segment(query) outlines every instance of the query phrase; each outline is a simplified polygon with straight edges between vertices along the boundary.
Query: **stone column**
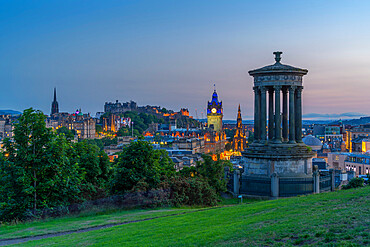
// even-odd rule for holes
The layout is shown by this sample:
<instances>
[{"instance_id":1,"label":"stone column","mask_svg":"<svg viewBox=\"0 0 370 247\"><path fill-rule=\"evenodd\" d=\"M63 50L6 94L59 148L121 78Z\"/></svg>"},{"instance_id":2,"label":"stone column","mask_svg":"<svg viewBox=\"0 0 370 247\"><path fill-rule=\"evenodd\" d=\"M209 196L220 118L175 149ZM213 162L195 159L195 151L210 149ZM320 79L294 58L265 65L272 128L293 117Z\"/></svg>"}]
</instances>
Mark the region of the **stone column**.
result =
<instances>
[{"instance_id":1,"label":"stone column","mask_svg":"<svg viewBox=\"0 0 370 247\"><path fill-rule=\"evenodd\" d=\"M287 92L287 88L284 87L282 90L283 98L283 114L282 127L283 131L282 132L282 136L284 141L288 141L288 109Z\"/></svg>"},{"instance_id":2,"label":"stone column","mask_svg":"<svg viewBox=\"0 0 370 247\"><path fill-rule=\"evenodd\" d=\"M276 198L275 199L279 197L279 178L277 174L275 173L274 172L271 176L271 194L272 198Z\"/></svg>"},{"instance_id":3,"label":"stone column","mask_svg":"<svg viewBox=\"0 0 370 247\"><path fill-rule=\"evenodd\" d=\"M240 189L240 171L238 170L234 170L234 189L233 187L234 191L233 190L234 194L235 195L239 195Z\"/></svg>"},{"instance_id":4,"label":"stone column","mask_svg":"<svg viewBox=\"0 0 370 247\"><path fill-rule=\"evenodd\" d=\"M291 86L289 89L289 143L296 143L295 138L295 108L294 110L295 92L296 88L295 86Z\"/></svg>"},{"instance_id":5,"label":"stone column","mask_svg":"<svg viewBox=\"0 0 370 247\"><path fill-rule=\"evenodd\" d=\"M317 165L314 167L313 178L313 193L320 193L320 176Z\"/></svg>"},{"instance_id":6,"label":"stone column","mask_svg":"<svg viewBox=\"0 0 370 247\"><path fill-rule=\"evenodd\" d=\"M297 143L301 143L303 142L302 139L302 96L301 98L302 91L302 87L298 86L300 87L297 87L295 98L295 121L296 121L295 125L296 129L296 141Z\"/></svg>"},{"instance_id":7,"label":"stone column","mask_svg":"<svg viewBox=\"0 0 370 247\"><path fill-rule=\"evenodd\" d=\"M274 108L273 104L274 92L273 88L269 88L268 93L269 91L269 105L268 122L268 139L271 140L274 138Z\"/></svg>"},{"instance_id":8,"label":"stone column","mask_svg":"<svg viewBox=\"0 0 370 247\"><path fill-rule=\"evenodd\" d=\"M261 111L260 109L261 114L260 121L261 121L260 125L261 131L261 143L265 143L267 139L267 134L266 125L267 121L266 96L266 87L262 86L261 89Z\"/></svg>"},{"instance_id":9,"label":"stone column","mask_svg":"<svg viewBox=\"0 0 370 247\"><path fill-rule=\"evenodd\" d=\"M280 103L280 96L281 86L274 86L275 94L275 143L281 143L281 120Z\"/></svg>"},{"instance_id":10,"label":"stone column","mask_svg":"<svg viewBox=\"0 0 370 247\"><path fill-rule=\"evenodd\" d=\"M255 143L259 142L260 138L260 130L259 132L260 126L260 101L259 88L255 86L253 89L254 91L255 100L254 105L254 143Z\"/></svg>"}]
</instances>

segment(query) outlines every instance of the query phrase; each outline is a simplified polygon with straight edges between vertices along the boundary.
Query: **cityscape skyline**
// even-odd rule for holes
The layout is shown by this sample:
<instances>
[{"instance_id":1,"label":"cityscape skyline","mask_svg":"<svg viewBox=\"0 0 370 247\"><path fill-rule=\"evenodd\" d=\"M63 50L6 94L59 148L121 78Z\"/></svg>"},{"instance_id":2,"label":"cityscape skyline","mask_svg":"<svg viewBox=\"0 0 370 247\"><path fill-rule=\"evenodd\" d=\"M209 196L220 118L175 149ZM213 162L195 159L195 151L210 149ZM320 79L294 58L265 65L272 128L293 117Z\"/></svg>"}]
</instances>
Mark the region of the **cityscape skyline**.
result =
<instances>
[{"instance_id":1,"label":"cityscape skyline","mask_svg":"<svg viewBox=\"0 0 370 247\"><path fill-rule=\"evenodd\" d=\"M370 19L366 12L368 2L325 1L295 2L289 1L276 3L268 1L263 3L241 2L231 5L216 1L177 3L163 1L154 3L149 1L133 2L108 1L103 3L98 1L81 2L77 1L58 2L39 1L30 3L11 2L3 4L0 28L1 44L0 78L3 88L0 94L0 104L2 109L22 110L31 107L42 110L45 114L49 114L53 88L57 86L60 111L72 112L78 108L85 112L95 113L103 110L104 103L118 101L123 102L134 100L140 105L157 105L175 110L186 107L194 117L197 108L199 118L212 94L214 84L223 103L225 119L236 119L237 108L240 102L243 119L251 119L253 111L253 81L247 72L260 66L274 63L272 52L282 50L282 64L293 64L309 70L304 82L304 116L319 117L357 117L370 114L370 110L365 105L369 84L370 48L366 42L370 36L366 26Z\"/></svg>"}]
</instances>

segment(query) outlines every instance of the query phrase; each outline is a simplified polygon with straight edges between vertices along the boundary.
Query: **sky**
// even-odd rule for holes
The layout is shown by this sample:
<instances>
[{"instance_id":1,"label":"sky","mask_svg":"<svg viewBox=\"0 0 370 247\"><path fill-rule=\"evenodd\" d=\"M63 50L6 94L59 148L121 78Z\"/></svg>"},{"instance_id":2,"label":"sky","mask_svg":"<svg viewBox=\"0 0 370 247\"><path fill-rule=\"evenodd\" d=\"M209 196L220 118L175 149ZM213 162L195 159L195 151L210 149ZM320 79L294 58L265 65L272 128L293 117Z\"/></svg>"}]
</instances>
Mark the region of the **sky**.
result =
<instances>
[{"instance_id":1,"label":"sky","mask_svg":"<svg viewBox=\"0 0 370 247\"><path fill-rule=\"evenodd\" d=\"M370 115L370 14L370 1L219 1L116 1L40 0L30 1L2 0L0 6L0 109L22 110L32 107L50 115L53 88L56 87L60 111L71 112L81 108L84 113L94 114L104 110L104 103L117 101L124 102L134 100L140 105L156 105L177 111L181 108L189 108L191 115L201 118L207 103L211 98L214 83L224 108L224 119L236 119L239 103L245 120L253 117L253 80L248 71L274 63L273 51L282 51L282 63L308 69L308 74L304 77L303 112L307 117L322 116L340 118L343 114L353 116Z\"/></svg>"}]
</instances>

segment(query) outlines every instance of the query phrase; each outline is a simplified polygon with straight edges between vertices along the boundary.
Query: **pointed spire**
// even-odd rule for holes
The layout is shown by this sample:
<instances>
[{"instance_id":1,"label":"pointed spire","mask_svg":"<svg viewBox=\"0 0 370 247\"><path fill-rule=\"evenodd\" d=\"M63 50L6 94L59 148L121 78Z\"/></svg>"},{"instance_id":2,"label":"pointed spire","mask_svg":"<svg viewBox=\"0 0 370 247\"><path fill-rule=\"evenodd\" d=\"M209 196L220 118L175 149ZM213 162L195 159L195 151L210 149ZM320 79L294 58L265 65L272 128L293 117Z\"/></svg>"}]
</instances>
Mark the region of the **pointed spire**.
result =
<instances>
[{"instance_id":1,"label":"pointed spire","mask_svg":"<svg viewBox=\"0 0 370 247\"><path fill-rule=\"evenodd\" d=\"M241 114L240 103L238 109L238 114L237 119L241 119Z\"/></svg>"},{"instance_id":2,"label":"pointed spire","mask_svg":"<svg viewBox=\"0 0 370 247\"><path fill-rule=\"evenodd\" d=\"M54 87L54 103L56 100L56 87Z\"/></svg>"}]
</instances>

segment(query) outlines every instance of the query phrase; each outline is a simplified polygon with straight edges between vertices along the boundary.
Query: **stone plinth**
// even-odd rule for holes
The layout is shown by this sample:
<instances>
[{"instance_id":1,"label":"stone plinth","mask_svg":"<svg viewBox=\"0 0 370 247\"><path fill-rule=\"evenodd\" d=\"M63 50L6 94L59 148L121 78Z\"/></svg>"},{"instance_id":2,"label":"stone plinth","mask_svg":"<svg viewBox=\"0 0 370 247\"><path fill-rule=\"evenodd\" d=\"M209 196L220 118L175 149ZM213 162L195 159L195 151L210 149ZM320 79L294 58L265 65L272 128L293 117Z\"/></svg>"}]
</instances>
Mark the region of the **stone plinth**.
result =
<instances>
[{"instance_id":1,"label":"stone plinth","mask_svg":"<svg viewBox=\"0 0 370 247\"><path fill-rule=\"evenodd\" d=\"M303 144L275 144L263 145L253 144L242 154L246 159L246 164L244 168L244 175L253 175L270 177L274 172L280 177L312 177L312 161L313 153L310 148Z\"/></svg>"}]
</instances>

